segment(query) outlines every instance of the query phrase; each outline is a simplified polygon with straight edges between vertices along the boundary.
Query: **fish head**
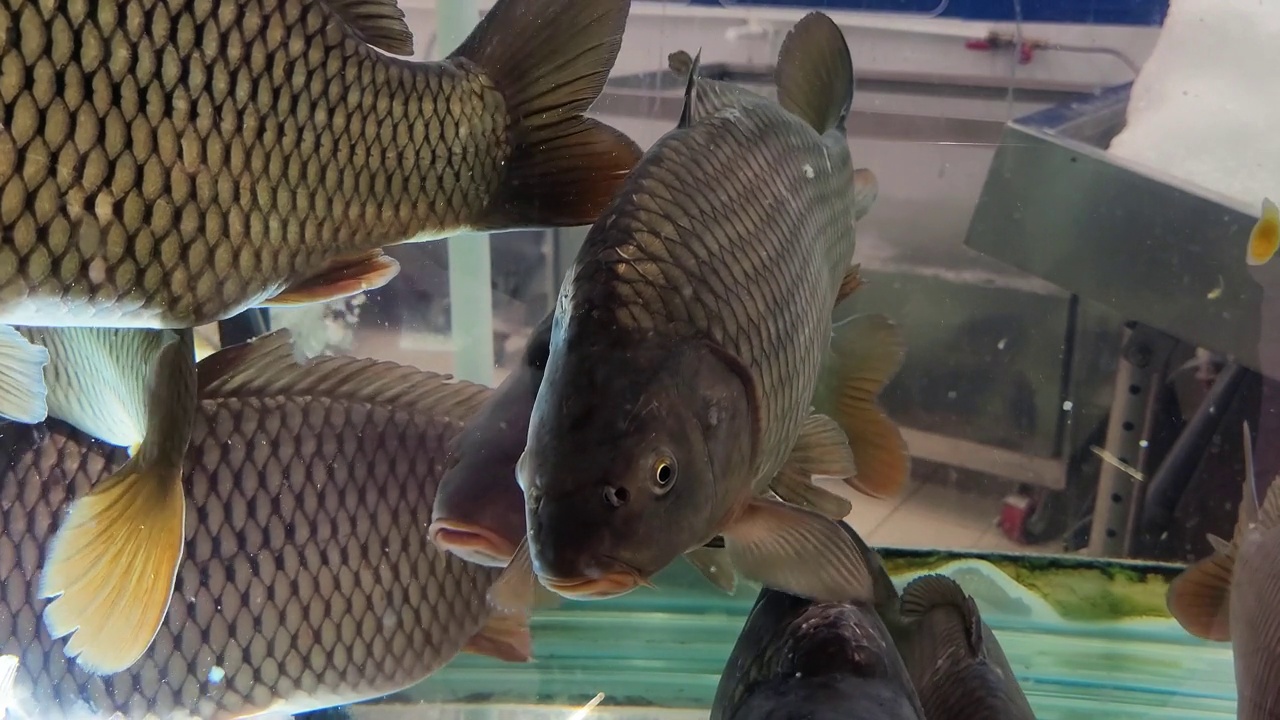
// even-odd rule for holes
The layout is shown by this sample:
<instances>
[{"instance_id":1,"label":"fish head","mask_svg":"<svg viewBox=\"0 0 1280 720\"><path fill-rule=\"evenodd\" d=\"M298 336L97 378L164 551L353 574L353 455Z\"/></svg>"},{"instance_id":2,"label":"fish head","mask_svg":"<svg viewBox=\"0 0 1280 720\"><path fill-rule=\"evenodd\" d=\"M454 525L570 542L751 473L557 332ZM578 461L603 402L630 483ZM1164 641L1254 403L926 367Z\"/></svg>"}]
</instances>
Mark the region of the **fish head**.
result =
<instances>
[{"instance_id":1,"label":"fish head","mask_svg":"<svg viewBox=\"0 0 1280 720\"><path fill-rule=\"evenodd\" d=\"M588 599L611 597L632 591L685 552L710 540L735 497L734 485L748 491L752 410L745 388L736 374L703 343L628 352L629 373L603 372L608 363L585 364L569 369L551 365L536 404L527 447L517 472L526 495L526 518L531 559L542 584L565 597Z\"/></svg>"},{"instance_id":2,"label":"fish head","mask_svg":"<svg viewBox=\"0 0 1280 720\"><path fill-rule=\"evenodd\" d=\"M549 316L534 332L527 346L523 360L494 392L484 406L455 438L450 449L449 468L441 479L434 505L429 535L436 545L466 560L487 566L506 567L525 533L525 498L516 479L516 465L524 451L534 402L541 384L549 350L550 320Z\"/></svg>"}]
</instances>

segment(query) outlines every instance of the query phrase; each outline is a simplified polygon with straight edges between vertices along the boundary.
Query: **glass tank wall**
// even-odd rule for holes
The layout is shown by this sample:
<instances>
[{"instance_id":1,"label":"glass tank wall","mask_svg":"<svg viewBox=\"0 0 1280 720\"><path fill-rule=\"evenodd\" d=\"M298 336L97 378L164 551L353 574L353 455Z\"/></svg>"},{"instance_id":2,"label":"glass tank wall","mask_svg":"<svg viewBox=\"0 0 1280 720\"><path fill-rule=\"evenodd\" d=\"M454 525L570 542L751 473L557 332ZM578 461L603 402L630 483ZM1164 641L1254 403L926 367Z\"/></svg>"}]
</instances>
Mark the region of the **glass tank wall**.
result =
<instances>
[{"instance_id":1,"label":"glass tank wall","mask_svg":"<svg viewBox=\"0 0 1280 720\"><path fill-rule=\"evenodd\" d=\"M1280 10L1241 0L852 0L367 0L123 0L111 3L0 1L0 450L0 718L118 717L591 718L1264 718L1280 716L1268 582L1280 497L1267 494L1280 465L1273 408L1276 215L1276 104L1264 88Z\"/></svg>"}]
</instances>

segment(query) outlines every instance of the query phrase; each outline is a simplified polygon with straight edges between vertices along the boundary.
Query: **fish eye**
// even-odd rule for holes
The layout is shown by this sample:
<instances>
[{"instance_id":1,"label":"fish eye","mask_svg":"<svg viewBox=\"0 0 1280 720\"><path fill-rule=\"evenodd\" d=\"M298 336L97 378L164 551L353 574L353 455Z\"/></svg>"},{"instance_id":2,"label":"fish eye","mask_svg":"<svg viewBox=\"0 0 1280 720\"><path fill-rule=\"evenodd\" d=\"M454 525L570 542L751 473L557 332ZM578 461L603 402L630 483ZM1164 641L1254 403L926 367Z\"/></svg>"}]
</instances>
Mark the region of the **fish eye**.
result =
<instances>
[{"instance_id":1,"label":"fish eye","mask_svg":"<svg viewBox=\"0 0 1280 720\"><path fill-rule=\"evenodd\" d=\"M674 459L667 457L663 457L654 462L654 487L657 492L662 493L668 491L673 484L676 478L676 467Z\"/></svg>"}]
</instances>

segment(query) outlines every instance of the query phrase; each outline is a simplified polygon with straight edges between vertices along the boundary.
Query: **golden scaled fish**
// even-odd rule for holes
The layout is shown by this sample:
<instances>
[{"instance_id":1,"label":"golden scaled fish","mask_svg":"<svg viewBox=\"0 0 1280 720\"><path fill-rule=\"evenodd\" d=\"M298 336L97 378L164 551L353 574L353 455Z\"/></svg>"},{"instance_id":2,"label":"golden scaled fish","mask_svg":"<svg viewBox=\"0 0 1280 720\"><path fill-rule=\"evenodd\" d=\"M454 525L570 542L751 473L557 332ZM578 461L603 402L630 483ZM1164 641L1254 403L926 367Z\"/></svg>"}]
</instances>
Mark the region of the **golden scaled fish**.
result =
<instances>
[{"instance_id":1,"label":"golden scaled fish","mask_svg":"<svg viewBox=\"0 0 1280 720\"><path fill-rule=\"evenodd\" d=\"M680 556L721 534L736 571L769 587L817 600L844 601L868 598L872 588L862 561L846 535L823 514L765 496L779 476L844 478L864 492L892 496L905 481L905 474L884 476L882 486L865 483L855 464L906 469L902 437L876 405L876 394L901 360L901 342L891 322L860 320L832 328L832 308L854 279L855 177L844 125L852 100L853 78L849 51L839 27L819 12L802 19L782 43L777 72L779 104L746 92L729 94L713 113L699 103L701 80L691 72L680 125L652 146L625 182L617 198L591 229L558 297L546 372L534 403L527 444L516 473L526 496L527 560L513 556L511 571L531 566L544 586L569 597L600 598L628 592ZM864 361L839 384L858 391L839 394L834 418L811 409L825 353L847 346L856 347ZM847 438L870 439L856 458Z\"/></svg>"},{"instance_id":2,"label":"golden scaled fish","mask_svg":"<svg viewBox=\"0 0 1280 720\"><path fill-rule=\"evenodd\" d=\"M1198 638L1232 642L1237 694L1237 717L1241 720L1267 720L1280 716L1280 617L1275 610L1280 581L1280 482L1272 480L1260 504L1254 471L1251 432L1246 422L1243 429L1246 475L1233 539L1229 542L1215 536L1209 538L1216 552L1193 564L1170 584L1167 598L1168 610L1184 629Z\"/></svg>"},{"instance_id":3,"label":"golden scaled fish","mask_svg":"<svg viewBox=\"0 0 1280 720\"><path fill-rule=\"evenodd\" d=\"M311 0L58 2L15 0L0 6L0 324L51 328L92 327L97 339L49 330L34 345L12 328L0 328L0 417L36 423L50 414L84 429L90 416L106 421L100 438L137 447L129 463L75 505L55 544L42 587L57 598L47 618L56 632L92 631L110 623L134 628L133 642L115 646L73 639L85 666L107 673L125 668L157 625L171 592L183 530L180 472L193 412L194 373L189 328L230 316L248 307L321 301L382 285L399 270L381 247L465 230L584 224L594 220L640 154L634 143L612 128L582 115L600 93L617 54L629 9L629 0L499 0L468 38L443 62L413 63L384 54L412 54L411 34L394 0ZM74 379L78 414L65 415L50 407L57 376Z\"/></svg>"},{"instance_id":4,"label":"golden scaled fish","mask_svg":"<svg viewBox=\"0 0 1280 720\"><path fill-rule=\"evenodd\" d=\"M0 578L0 655L17 659L13 705L31 718L89 717L236 718L258 713L293 713L380 696L420 681L465 649L519 662L532 652L525 617L493 613L485 596L500 571L468 563L435 548L424 534L449 444L490 390L390 362L328 356L300 366L293 358L286 331L218 352L200 364L201 399L185 467L187 525L183 558L164 620L136 663L107 676L93 674L72 658L74 641L52 637L38 619L43 610L40 559L52 543L68 503L105 478L125 454L57 420L34 426L11 426L0 437ZM122 624L103 627L95 641L134 646L136 628Z\"/></svg>"},{"instance_id":5,"label":"golden scaled fish","mask_svg":"<svg viewBox=\"0 0 1280 720\"><path fill-rule=\"evenodd\" d=\"M1280 210L1273 201L1268 198L1263 198L1261 215L1251 232L1247 247L1246 261L1249 266L1258 266L1266 264L1275 254L1280 247Z\"/></svg>"}]
</instances>

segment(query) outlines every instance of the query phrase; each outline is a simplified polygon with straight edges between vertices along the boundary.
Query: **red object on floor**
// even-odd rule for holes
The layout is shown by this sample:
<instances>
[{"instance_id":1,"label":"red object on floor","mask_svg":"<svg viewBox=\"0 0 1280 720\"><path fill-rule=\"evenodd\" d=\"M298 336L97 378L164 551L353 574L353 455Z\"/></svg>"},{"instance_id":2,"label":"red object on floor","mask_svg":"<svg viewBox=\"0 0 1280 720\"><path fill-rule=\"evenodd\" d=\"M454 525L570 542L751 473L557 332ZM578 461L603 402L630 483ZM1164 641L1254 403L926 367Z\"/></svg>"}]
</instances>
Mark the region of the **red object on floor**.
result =
<instances>
[{"instance_id":1,"label":"red object on floor","mask_svg":"<svg viewBox=\"0 0 1280 720\"><path fill-rule=\"evenodd\" d=\"M1022 544L1026 543L1024 531L1026 522L1035 507L1034 499L1028 495L1021 493L1015 493L1004 497L998 524L1001 530L1010 540Z\"/></svg>"}]
</instances>

